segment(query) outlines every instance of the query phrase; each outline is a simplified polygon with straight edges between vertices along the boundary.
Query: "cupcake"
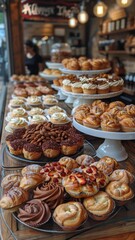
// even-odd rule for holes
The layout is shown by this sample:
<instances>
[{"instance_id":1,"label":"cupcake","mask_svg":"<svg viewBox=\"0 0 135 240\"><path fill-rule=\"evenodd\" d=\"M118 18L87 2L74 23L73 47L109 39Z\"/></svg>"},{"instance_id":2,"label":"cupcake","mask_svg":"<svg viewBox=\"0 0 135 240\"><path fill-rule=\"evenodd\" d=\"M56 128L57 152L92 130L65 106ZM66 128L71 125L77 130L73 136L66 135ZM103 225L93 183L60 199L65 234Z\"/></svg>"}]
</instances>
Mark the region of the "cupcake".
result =
<instances>
[{"instance_id":1,"label":"cupcake","mask_svg":"<svg viewBox=\"0 0 135 240\"><path fill-rule=\"evenodd\" d=\"M11 99L9 103L9 108L14 109L15 108L24 107L25 105L25 101L23 99L13 98L15 99Z\"/></svg>"},{"instance_id":2,"label":"cupcake","mask_svg":"<svg viewBox=\"0 0 135 240\"><path fill-rule=\"evenodd\" d=\"M21 221L30 226L34 227L38 227L44 224L49 221L50 217L51 217L51 213L49 208L47 204L37 199L34 199L29 201L21 208L19 208L19 212L18 217Z\"/></svg>"},{"instance_id":3,"label":"cupcake","mask_svg":"<svg viewBox=\"0 0 135 240\"><path fill-rule=\"evenodd\" d=\"M83 93L82 84L81 82L78 82L74 83L71 85L72 91L74 93Z\"/></svg>"},{"instance_id":4,"label":"cupcake","mask_svg":"<svg viewBox=\"0 0 135 240\"><path fill-rule=\"evenodd\" d=\"M53 113L50 118L50 121L54 124L64 124L70 121L70 120L66 114L62 112L55 112L57 113Z\"/></svg>"},{"instance_id":5,"label":"cupcake","mask_svg":"<svg viewBox=\"0 0 135 240\"><path fill-rule=\"evenodd\" d=\"M28 115L25 109L23 108L15 108L17 109L13 109L13 110L10 114L11 118L22 117L22 118L26 118L27 120Z\"/></svg>"},{"instance_id":6,"label":"cupcake","mask_svg":"<svg viewBox=\"0 0 135 240\"><path fill-rule=\"evenodd\" d=\"M45 99L44 97L43 104L46 105L57 105L58 104L58 100L57 99L53 97L54 98L50 97L46 97Z\"/></svg>"},{"instance_id":7,"label":"cupcake","mask_svg":"<svg viewBox=\"0 0 135 240\"><path fill-rule=\"evenodd\" d=\"M25 118L22 118L18 117L16 118L12 118L8 124L7 125L5 129L9 132L12 132L16 129L27 127L28 123Z\"/></svg>"},{"instance_id":8,"label":"cupcake","mask_svg":"<svg viewBox=\"0 0 135 240\"><path fill-rule=\"evenodd\" d=\"M91 218L98 221L106 220L113 212L115 208L115 204L114 200L105 192L101 191L99 192L93 196L89 197L84 199L83 203Z\"/></svg>"},{"instance_id":9,"label":"cupcake","mask_svg":"<svg viewBox=\"0 0 135 240\"><path fill-rule=\"evenodd\" d=\"M34 144L30 143L26 143L25 145L24 143L23 150L23 154L26 159L32 160L36 160L40 158L42 154L42 150L41 147L38 146Z\"/></svg>"},{"instance_id":10,"label":"cupcake","mask_svg":"<svg viewBox=\"0 0 135 240\"><path fill-rule=\"evenodd\" d=\"M56 223L64 230L68 230L71 231L76 229L80 227L84 222L87 218L87 213L82 204L78 202L69 202L62 204L56 207L53 214L53 218Z\"/></svg>"},{"instance_id":11,"label":"cupcake","mask_svg":"<svg viewBox=\"0 0 135 240\"><path fill-rule=\"evenodd\" d=\"M37 124L42 123L47 121L47 118L45 116L41 115L34 115L32 116L31 116L29 120L30 122L30 124Z\"/></svg>"},{"instance_id":12,"label":"cupcake","mask_svg":"<svg viewBox=\"0 0 135 240\"><path fill-rule=\"evenodd\" d=\"M65 112L65 110L58 106L52 106L54 107L50 107L47 111L49 115L51 115L55 113L64 112Z\"/></svg>"},{"instance_id":13,"label":"cupcake","mask_svg":"<svg viewBox=\"0 0 135 240\"><path fill-rule=\"evenodd\" d=\"M62 185L51 183L43 183L42 185L37 187L34 191L34 195L33 197L34 199L38 199L44 202L48 205L50 209L54 209L59 205L62 203L63 203L64 197L64 187L60 186Z\"/></svg>"},{"instance_id":14,"label":"cupcake","mask_svg":"<svg viewBox=\"0 0 135 240\"><path fill-rule=\"evenodd\" d=\"M29 116L40 115L44 115L44 110L41 108L35 107L33 108L28 112Z\"/></svg>"},{"instance_id":15,"label":"cupcake","mask_svg":"<svg viewBox=\"0 0 135 240\"><path fill-rule=\"evenodd\" d=\"M110 89L109 91L109 84L107 82L103 81L104 82L98 83L98 85L97 90L98 94L105 94L109 93Z\"/></svg>"},{"instance_id":16,"label":"cupcake","mask_svg":"<svg viewBox=\"0 0 135 240\"><path fill-rule=\"evenodd\" d=\"M68 79L64 79L66 80L63 80L62 85L63 83L63 88L65 91L72 92L71 83L72 82Z\"/></svg>"},{"instance_id":17,"label":"cupcake","mask_svg":"<svg viewBox=\"0 0 135 240\"><path fill-rule=\"evenodd\" d=\"M96 94L97 90L97 85L93 83L86 83L82 85L83 93L86 94Z\"/></svg>"},{"instance_id":18,"label":"cupcake","mask_svg":"<svg viewBox=\"0 0 135 240\"><path fill-rule=\"evenodd\" d=\"M37 106L41 106L42 105L41 100L39 97L35 96L30 96L32 97L28 97L27 100L27 104L33 107Z\"/></svg>"},{"instance_id":19,"label":"cupcake","mask_svg":"<svg viewBox=\"0 0 135 240\"><path fill-rule=\"evenodd\" d=\"M44 156L48 157L49 158L54 158L58 156L59 156L59 155L61 151L60 146L57 142L50 140L47 141L42 144L42 148Z\"/></svg>"}]
</instances>

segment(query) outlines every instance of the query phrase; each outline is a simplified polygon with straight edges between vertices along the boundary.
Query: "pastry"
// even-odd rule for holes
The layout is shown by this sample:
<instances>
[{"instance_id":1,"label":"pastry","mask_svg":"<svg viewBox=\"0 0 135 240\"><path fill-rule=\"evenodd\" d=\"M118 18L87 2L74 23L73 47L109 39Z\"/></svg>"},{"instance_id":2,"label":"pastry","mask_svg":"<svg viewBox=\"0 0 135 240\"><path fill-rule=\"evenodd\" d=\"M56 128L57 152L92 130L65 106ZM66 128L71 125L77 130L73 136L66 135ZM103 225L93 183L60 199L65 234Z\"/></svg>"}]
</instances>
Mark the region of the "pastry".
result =
<instances>
[{"instance_id":1,"label":"pastry","mask_svg":"<svg viewBox=\"0 0 135 240\"><path fill-rule=\"evenodd\" d=\"M45 116L41 115L34 115L30 117L29 120L30 124L36 124L43 123L47 121L47 118Z\"/></svg>"},{"instance_id":2,"label":"pastry","mask_svg":"<svg viewBox=\"0 0 135 240\"><path fill-rule=\"evenodd\" d=\"M74 141L77 139L71 139L73 138L61 141L61 150L62 154L67 155L65 156L69 156L75 154L77 152L78 148L77 144L76 143L78 142Z\"/></svg>"},{"instance_id":3,"label":"pastry","mask_svg":"<svg viewBox=\"0 0 135 240\"><path fill-rule=\"evenodd\" d=\"M21 172L22 176L26 176L24 175L30 172L39 173L41 173L39 172L43 169L42 168L40 165L36 164L32 164L30 165L29 165L23 168Z\"/></svg>"},{"instance_id":4,"label":"pastry","mask_svg":"<svg viewBox=\"0 0 135 240\"><path fill-rule=\"evenodd\" d=\"M53 97L54 98L47 96L49 97L44 98L43 103L45 105L57 105L58 104L58 100L57 99Z\"/></svg>"},{"instance_id":5,"label":"pastry","mask_svg":"<svg viewBox=\"0 0 135 240\"><path fill-rule=\"evenodd\" d=\"M42 94L37 88L33 87L26 87L26 92L27 90L28 95L34 97L41 96Z\"/></svg>"},{"instance_id":6,"label":"pastry","mask_svg":"<svg viewBox=\"0 0 135 240\"><path fill-rule=\"evenodd\" d=\"M107 112L115 117L117 117L117 114L121 111L122 111L123 108L119 106L115 106L114 108L108 109L108 111Z\"/></svg>"},{"instance_id":7,"label":"pastry","mask_svg":"<svg viewBox=\"0 0 135 240\"><path fill-rule=\"evenodd\" d=\"M15 98L13 99L11 99L9 103L9 108L12 109L21 107L25 107L25 101L23 99Z\"/></svg>"},{"instance_id":8,"label":"pastry","mask_svg":"<svg viewBox=\"0 0 135 240\"><path fill-rule=\"evenodd\" d=\"M100 221L101 220L106 220L113 212L115 208L115 203L113 199L105 192L101 191L98 192L98 193L93 196L89 197L84 199L83 203L85 207L89 214L89 215L92 219Z\"/></svg>"},{"instance_id":9,"label":"pastry","mask_svg":"<svg viewBox=\"0 0 135 240\"><path fill-rule=\"evenodd\" d=\"M27 100L27 104L33 107L37 106L41 106L42 105L41 100L39 97L35 96L30 96L32 97L28 97Z\"/></svg>"},{"instance_id":10,"label":"pastry","mask_svg":"<svg viewBox=\"0 0 135 240\"><path fill-rule=\"evenodd\" d=\"M6 176L2 179L1 186L4 190L5 191L7 191L13 187L19 187L21 179L22 178L20 174L18 173L12 173L14 174L10 174Z\"/></svg>"},{"instance_id":11,"label":"pastry","mask_svg":"<svg viewBox=\"0 0 135 240\"><path fill-rule=\"evenodd\" d=\"M127 112L126 110L120 110L117 114L116 116L119 122L124 119L127 118L131 117L130 116Z\"/></svg>"},{"instance_id":12,"label":"pastry","mask_svg":"<svg viewBox=\"0 0 135 240\"><path fill-rule=\"evenodd\" d=\"M66 157L63 157L59 159L59 163L64 166L68 169L71 170L78 167L79 166L77 162L77 161L70 157L64 156Z\"/></svg>"},{"instance_id":13,"label":"pastry","mask_svg":"<svg viewBox=\"0 0 135 240\"><path fill-rule=\"evenodd\" d=\"M18 217L21 221L30 226L34 227L38 227L44 224L49 221L50 217L51 217L51 213L49 208L47 204L37 199L34 199L29 201L21 208L19 208L19 212Z\"/></svg>"},{"instance_id":14,"label":"pastry","mask_svg":"<svg viewBox=\"0 0 135 240\"><path fill-rule=\"evenodd\" d=\"M105 94L109 93L110 89L109 88L109 84L108 83L103 81L104 82L101 82L98 84L97 91L98 94Z\"/></svg>"},{"instance_id":15,"label":"pastry","mask_svg":"<svg viewBox=\"0 0 135 240\"><path fill-rule=\"evenodd\" d=\"M20 183L20 187L23 189L27 190L31 189L35 187L41 183L42 183L44 179L42 174L33 172L29 172L25 174L22 178Z\"/></svg>"},{"instance_id":16,"label":"pastry","mask_svg":"<svg viewBox=\"0 0 135 240\"><path fill-rule=\"evenodd\" d=\"M20 128L16 129L13 131L13 135L18 139L22 139L24 134L25 134L26 130L26 128L21 128L19 129Z\"/></svg>"},{"instance_id":17,"label":"pastry","mask_svg":"<svg viewBox=\"0 0 135 240\"><path fill-rule=\"evenodd\" d=\"M116 159L106 156L103 157L98 161L96 166L98 166L96 167L100 169L99 170L103 171L105 174L110 175L116 168L117 170L118 164L116 160ZM98 164L99 162L99 166Z\"/></svg>"},{"instance_id":18,"label":"pastry","mask_svg":"<svg viewBox=\"0 0 135 240\"><path fill-rule=\"evenodd\" d=\"M118 169L116 170L111 174L109 178L111 182L112 181L118 181L120 183L132 184L134 182L135 178L133 174L132 174L128 171L124 169Z\"/></svg>"},{"instance_id":19,"label":"pastry","mask_svg":"<svg viewBox=\"0 0 135 240\"><path fill-rule=\"evenodd\" d=\"M101 129L104 131L116 132L120 131L120 125L117 119L112 116L112 115L108 113L108 116L107 113L101 121Z\"/></svg>"},{"instance_id":20,"label":"pastry","mask_svg":"<svg viewBox=\"0 0 135 240\"><path fill-rule=\"evenodd\" d=\"M108 109L111 109L117 106L122 107L123 107L124 109L125 105L123 102L119 101L113 101L115 102L111 102L108 107Z\"/></svg>"},{"instance_id":21,"label":"pastry","mask_svg":"<svg viewBox=\"0 0 135 240\"><path fill-rule=\"evenodd\" d=\"M42 148L44 156L48 157L49 158L54 158L58 156L59 156L60 152L61 152L60 145L56 142L52 140L47 140L49 141L44 142L42 146Z\"/></svg>"},{"instance_id":22,"label":"pastry","mask_svg":"<svg viewBox=\"0 0 135 240\"><path fill-rule=\"evenodd\" d=\"M120 121L120 124L122 131L127 132L135 132L135 118L131 117L126 117L128 118L124 118L124 119Z\"/></svg>"},{"instance_id":23,"label":"pastry","mask_svg":"<svg viewBox=\"0 0 135 240\"><path fill-rule=\"evenodd\" d=\"M73 93L83 93L82 84L83 83L77 82L76 82L72 84L71 87Z\"/></svg>"},{"instance_id":24,"label":"pastry","mask_svg":"<svg viewBox=\"0 0 135 240\"><path fill-rule=\"evenodd\" d=\"M50 121L54 124L63 124L69 122L69 119L66 113L60 112L56 112L52 114L50 118Z\"/></svg>"},{"instance_id":25,"label":"pastry","mask_svg":"<svg viewBox=\"0 0 135 240\"><path fill-rule=\"evenodd\" d=\"M28 123L26 119L21 117L15 117L17 118L12 118L8 124L7 123L7 128L11 129L12 130L22 128L27 127Z\"/></svg>"},{"instance_id":26,"label":"pastry","mask_svg":"<svg viewBox=\"0 0 135 240\"><path fill-rule=\"evenodd\" d=\"M4 194L0 201L0 207L4 209L12 209L17 206L21 206L20 205L28 200L29 196L28 192L23 189L20 187L15 187L11 188L8 192Z\"/></svg>"},{"instance_id":27,"label":"pastry","mask_svg":"<svg viewBox=\"0 0 135 240\"><path fill-rule=\"evenodd\" d=\"M82 85L83 93L86 94L96 94L97 92L97 85L93 83L85 83Z\"/></svg>"},{"instance_id":28,"label":"pastry","mask_svg":"<svg viewBox=\"0 0 135 240\"><path fill-rule=\"evenodd\" d=\"M128 186L128 184L116 181L113 181L109 183L106 188L106 192L114 199L117 200L118 205L119 204L123 204L125 200L126 201L132 199L134 196L133 190Z\"/></svg>"},{"instance_id":29,"label":"pastry","mask_svg":"<svg viewBox=\"0 0 135 240\"><path fill-rule=\"evenodd\" d=\"M89 70L92 70L92 66L90 62L91 61L86 60L82 62L81 65L81 70L87 70L85 71Z\"/></svg>"},{"instance_id":30,"label":"pastry","mask_svg":"<svg viewBox=\"0 0 135 240\"><path fill-rule=\"evenodd\" d=\"M63 88L65 91L72 92L72 87L71 89L72 84L70 80L68 79L64 79L62 82Z\"/></svg>"},{"instance_id":31,"label":"pastry","mask_svg":"<svg viewBox=\"0 0 135 240\"><path fill-rule=\"evenodd\" d=\"M81 155L76 158L76 162L80 165L86 166L90 166L93 162L95 162L94 158L89 155L85 154L83 154Z\"/></svg>"},{"instance_id":32,"label":"pastry","mask_svg":"<svg viewBox=\"0 0 135 240\"><path fill-rule=\"evenodd\" d=\"M19 96L17 97L22 97L26 98L28 95L27 91L23 88L19 87L14 90L14 95Z\"/></svg>"},{"instance_id":33,"label":"pastry","mask_svg":"<svg viewBox=\"0 0 135 240\"><path fill-rule=\"evenodd\" d=\"M10 142L11 142L17 139L15 135L13 134L9 134L6 138L6 144L9 148Z\"/></svg>"},{"instance_id":34,"label":"pastry","mask_svg":"<svg viewBox=\"0 0 135 240\"><path fill-rule=\"evenodd\" d=\"M69 175L63 178L62 183L62 184L65 188L66 192L73 197L78 198L83 198L91 196L96 194L99 190L99 188L96 182L96 178L94 175L94 178L90 176L86 173L81 171L81 168L80 171L73 172Z\"/></svg>"},{"instance_id":35,"label":"pastry","mask_svg":"<svg viewBox=\"0 0 135 240\"><path fill-rule=\"evenodd\" d=\"M66 175L70 174L70 172L66 167L62 165L58 162L50 162L52 163L47 163L40 172L41 175L42 173L45 182L51 182L57 184L57 183L61 184L63 177L68 176Z\"/></svg>"},{"instance_id":36,"label":"pastry","mask_svg":"<svg viewBox=\"0 0 135 240\"><path fill-rule=\"evenodd\" d=\"M59 205L62 203L63 203L64 197L64 189L61 185L52 183L46 183L42 184L43 185L37 187L35 191L34 189L34 193L33 197L34 199L38 199L44 202L48 205L50 209L54 209Z\"/></svg>"},{"instance_id":37,"label":"pastry","mask_svg":"<svg viewBox=\"0 0 135 240\"><path fill-rule=\"evenodd\" d=\"M66 68L68 68L70 70L80 70L80 68L79 64L77 60L72 60L68 62L66 66Z\"/></svg>"},{"instance_id":38,"label":"pastry","mask_svg":"<svg viewBox=\"0 0 135 240\"><path fill-rule=\"evenodd\" d=\"M62 204L56 207L55 211L54 209L53 217L54 221L63 229L65 230L69 230L71 231L77 229L87 218L87 213L82 204L78 202L69 202Z\"/></svg>"},{"instance_id":39,"label":"pastry","mask_svg":"<svg viewBox=\"0 0 135 240\"><path fill-rule=\"evenodd\" d=\"M115 81L117 80L109 82L110 90L112 92L117 92L121 90L122 90L123 84L122 86L120 81Z\"/></svg>"},{"instance_id":40,"label":"pastry","mask_svg":"<svg viewBox=\"0 0 135 240\"><path fill-rule=\"evenodd\" d=\"M54 107L49 107L51 108L47 109L47 113L50 115L54 114L52 113L61 112L65 112L65 110L58 106L52 106Z\"/></svg>"},{"instance_id":41,"label":"pastry","mask_svg":"<svg viewBox=\"0 0 135 240\"><path fill-rule=\"evenodd\" d=\"M130 105L125 106L124 111L125 109L127 113L132 116L135 117L135 105L134 104L130 104Z\"/></svg>"},{"instance_id":42,"label":"pastry","mask_svg":"<svg viewBox=\"0 0 135 240\"><path fill-rule=\"evenodd\" d=\"M26 118L27 120L28 115L25 109L23 108L15 108L17 109L13 109L13 110L10 114L11 118L22 117L22 118Z\"/></svg>"},{"instance_id":43,"label":"pastry","mask_svg":"<svg viewBox=\"0 0 135 240\"><path fill-rule=\"evenodd\" d=\"M96 182L96 183L98 187L99 188L103 188L108 184L109 180L108 176L101 171L95 166L94 165L94 164L89 165L91 166L83 166L83 164L80 168L80 170L88 175L89 175L89 176L91 180L91 181Z\"/></svg>"},{"instance_id":44,"label":"pastry","mask_svg":"<svg viewBox=\"0 0 135 240\"><path fill-rule=\"evenodd\" d=\"M101 116L103 114L103 110L98 106L95 106L91 108L90 112L91 114L96 116L97 118Z\"/></svg>"},{"instance_id":45,"label":"pastry","mask_svg":"<svg viewBox=\"0 0 135 240\"><path fill-rule=\"evenodd\" d=\"M35 107L31 109L28 114L30 115L28 116L40 115L44 115L44 110L41 108Z\"/></svg>"},{"instance_id":46,"label":"pastry","mask_svg":"<svg viewBox=\"0 0 135 240\"><path fill-rule=\"evenodd\" d=\"M25 143L26 145L26 140L21 139L17 139L15 140L10 142L8 145L9 150L11 154L16 155L22 155L23 151L23 147Z\"/></svg>"},{"instance_id":47,"label":"pastry","mask_svg":"<svg viewBox=\"0 0 135 240\"><path fill-rule=\"evenodd\" d=\"M42 151L41 147L38 146L34 144L30 143L27 143L23 145L23 154L26 159L33 160L37 160L41 157L42 153Z\"/></svg>"},{"instance_id":48,"label":"pastry","mask_svg":"<svg viewBox=\"0 0 135 240\"><path fill-rule=\"evenodd\" d=\"M83 119L83 125L90 128L95 128L96 129L100 127L100 118L96 117L97 116L90 114L92 115L90 115Z\"/></svg>"},{"instance_id":49,"label":"pastry","mask_svg":"<svg viewBox=\"0 0 135 240\"><path fill-rule=\"evenodd\" d=\"M38 90L43 94L53 94L53 89L50 88L46 86L38 86L37 89Z\"/></svg>"},{"instance_id":50,"label":"pastry","mask_svg":"<svg viewBox=\"0 0 135 240\"><path fill-rule=\"evenodd\" d=\"M82 110L78 110L78 107L75 112L74 117L77 122L81 124L83 124L83 119L87 117L89 113L86 109L86 111Z\"/></svg>"}]
</instances>

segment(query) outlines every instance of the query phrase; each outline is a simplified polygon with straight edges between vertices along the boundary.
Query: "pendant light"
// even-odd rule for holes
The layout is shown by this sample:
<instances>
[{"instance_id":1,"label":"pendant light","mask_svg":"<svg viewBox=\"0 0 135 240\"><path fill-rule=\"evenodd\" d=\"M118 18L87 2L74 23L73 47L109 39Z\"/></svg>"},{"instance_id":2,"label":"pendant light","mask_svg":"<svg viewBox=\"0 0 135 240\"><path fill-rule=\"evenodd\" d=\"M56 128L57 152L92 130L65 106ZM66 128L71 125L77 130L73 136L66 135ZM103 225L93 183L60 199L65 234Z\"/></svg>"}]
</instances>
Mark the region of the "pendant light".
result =
<instances>
[{"instance_id":1,"label":"pendant light","mask_svg":"<svg viewBox=\"0 0 135 240\"><path fill-rule=\"evenodd\" d=\"M89 17L89 16L85 9L85 1L83 1L81 7L80 6L80 11L78 15L78 21L82 24L84 24L88 21Z\"/></svg>"},{"instance_id":2,"label":"pendant light","mask_svg":"<svg viewBox=\"0 0 135 240\"><path fill-rule=\"evenodd\" d=\"M105 3L99 0L95 6L94 5L93 11L95 15L95 16L100 17L104 17L106 15L108 7L107 7Z\"/></svg>"},{"instance_id":3,"label":"pendant light","mask_svg":"<svg viewBox=\"0 0 135 240\"><path fill-rule=\"evenodd\" d=\"M68 23L69 27L74 28L77 26L78 22L78 20L76 18L74 13L72 12L69 19Z\"/></svg>"},{"instance_id":4,"label":"pendant light","mask_svg":"<svg viewBox=\"0 0 135 240\"><path fill-rule=\"evenodd\" d=\"M132 4L133 0L116 0L117 4L121 7L123 8L127 8L128 7Z\"/></svg>"}]
</instances>

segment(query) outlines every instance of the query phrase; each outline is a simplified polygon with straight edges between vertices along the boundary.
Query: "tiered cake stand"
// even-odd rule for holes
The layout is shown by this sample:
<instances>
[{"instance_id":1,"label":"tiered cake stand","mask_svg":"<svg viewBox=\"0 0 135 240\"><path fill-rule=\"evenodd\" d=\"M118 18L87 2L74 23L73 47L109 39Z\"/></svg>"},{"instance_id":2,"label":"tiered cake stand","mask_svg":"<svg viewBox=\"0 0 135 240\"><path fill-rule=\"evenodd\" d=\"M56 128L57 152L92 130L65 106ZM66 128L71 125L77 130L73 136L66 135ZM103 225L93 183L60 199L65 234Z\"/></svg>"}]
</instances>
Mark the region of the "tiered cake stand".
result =
<instances>
[{"instance_id":1,"label":"tiered cake stand","mask_svg":"<svg viewBox=\"0 0 135 240\"><path fill-rule=\"evenodd\" d=\"M74 119L73 120L73 124L75 128L84 133L88 135L95 136L95 137L104 138L105 140L99 147L96 152L98 157L100 158L104 156L109 156L114 158L118 161L122 161L127 159L128 155L126 151L121 142L121 140L131 140L135 139L135 132L111 132L103 131L99 129L95 129L89 128L80 124Z\"/></svg>"},{"instance_id":2,"label":"tiered cake stand","mask_svg":"<svg viewBox=\"0 0 135 240\"><path fill-rule=\"evenodd\" d=\"M87 103L89 104L93 102L94 100L101 99L106 99L118 96L123 92L122 90L117 92L112 92L105 94L86 94L80 93L80 94L78 93L68 92L64 90L61 87L61 90L62 94L68 96L68 98L71 97L73 98L73 107L79 106L79 105L83 104L87 104Z\"/></svg>"},{"instance_id":3,"label":"tiered cake stand","mask_svg":"<svg viewBox=\"0 0 135 240\"><path fill-rule=\"evenodd\" d=\"M52 81L60 76L61 75L57 75L53 76L55 75L50 75L46 74L43 72L39 72L39 75L43 78L47 80L48 82L52 82Z\"/></svg>"},{"instance_id":4,"label":"tiered cake stand","mask_svg":"<svg viewBox=\"0 0 135 240\"><path fill-rule=\"evenodd\" d=\"M66 95L63 94L61 90L61 87L59 86L57 86L53 84L51 86L53 89L58 91L57 95L59 96L59 100L65 100L66 99Z\"/></svg>"},{"instance_id":5,"label":"tiered cake stand","mask_svg":"<svg viewBox=\"0 0 135 240\"><path fill-rule=\"evenodd\" d=\"M79 75L85 75L83 74L91 76L97 74L110 72L109 71L112 69L110 68L98 70L70 70L63 67L64 68L59 68L59 70L65 74L73 74L78 76Z\"/></svg>"}]
</instances>

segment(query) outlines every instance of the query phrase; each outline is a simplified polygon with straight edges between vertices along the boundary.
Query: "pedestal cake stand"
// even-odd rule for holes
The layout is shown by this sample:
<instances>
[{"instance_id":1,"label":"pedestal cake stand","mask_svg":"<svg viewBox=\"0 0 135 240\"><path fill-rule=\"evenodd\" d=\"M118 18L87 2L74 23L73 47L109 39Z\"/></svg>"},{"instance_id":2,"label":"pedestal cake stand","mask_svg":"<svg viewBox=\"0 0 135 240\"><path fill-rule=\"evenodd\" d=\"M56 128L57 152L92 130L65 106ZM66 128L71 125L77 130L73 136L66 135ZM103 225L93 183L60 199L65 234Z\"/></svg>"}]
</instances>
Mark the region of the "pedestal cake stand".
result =
<instances>
[{"instance_id":1,"label":"pedestal cake stand","mask_svg":"<svg viewBox=\"0 0 135 240\"><path fill-rule=\"evenodd\" d=\"M65 100L67 97L62 93L61 88L60 86L57 86L53 84L52 83L51 87L59 92L56 94L59 96L59 100Z\"/></svg>"},{"instance_id":2,"label":"pedestal cake stand","mask_svg":"<svg viewBox=\"0 0 135 240\"><path fill-rule=\"evenodd\" d=\"M72 97L73 99L73 107L79 106L79 105L83 104L87 104L87 103L89 104L93 102L94 100L101 99L105 99L115 97L120 95L123 91L123 90L116 92L112 92L104 94L90 94L76 93L65 91L65 90L61 88L61 90L62 94L67 95L65 96Z\"/></svg>"},{"instance_id":3,"label":"pedestal cake stand","mask_svg":"<svg viewBox=\"0 0 135 240\"><path fill-rule=\"evenodd\" d=\"M75 128L84 133L88 135L95 136L95 137L104 138L105 140L99 147L96 152L98 157L100 158L104 156L109 156L114 158L118 161L122 161L127 159L128 155L126 151L121 142L121 140L131 140L135 139L135 132L111 132L103 131L99 129L95 129L89 128L80 124L74 119L73 120L73 124Z\"/></svg>"},{"instance_id":4,"label":"pedestal cake stand","mask_svg":"<svg viewBox=\"0 0 135 240\"><path fill-rule=\"evenodd\" d=\"M98 70L72 70L62 67L64 68L59 68L59 70L65 74L73 74L78 76L79 75L84 75L85 74L91 76L97 74L110 72L109 71L112 69L110 68Z\"/></svg>"}]
</instances>

